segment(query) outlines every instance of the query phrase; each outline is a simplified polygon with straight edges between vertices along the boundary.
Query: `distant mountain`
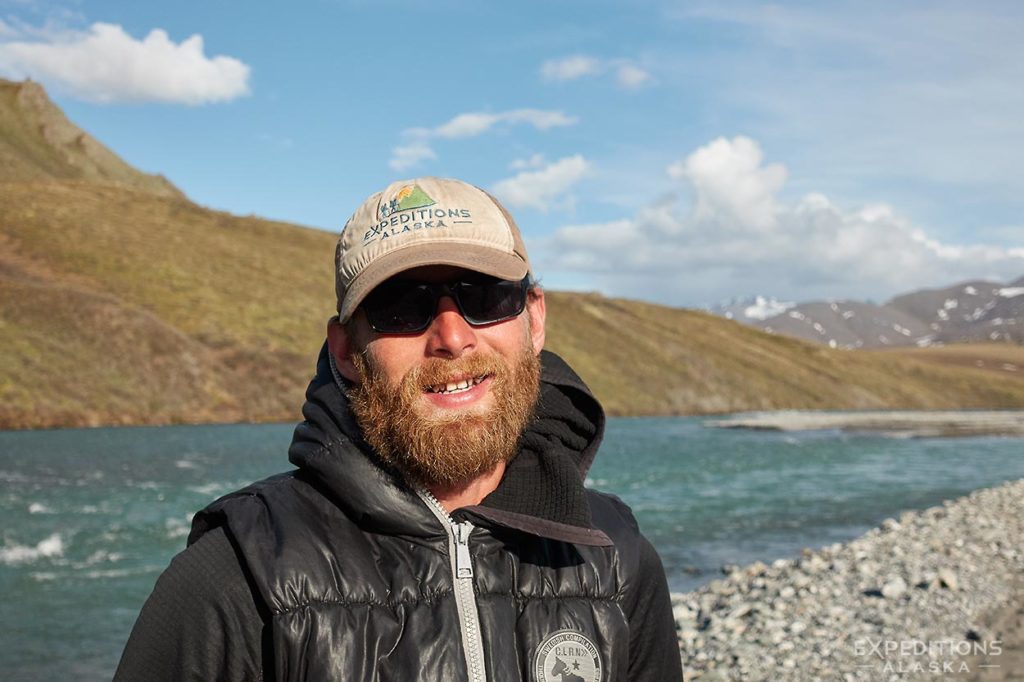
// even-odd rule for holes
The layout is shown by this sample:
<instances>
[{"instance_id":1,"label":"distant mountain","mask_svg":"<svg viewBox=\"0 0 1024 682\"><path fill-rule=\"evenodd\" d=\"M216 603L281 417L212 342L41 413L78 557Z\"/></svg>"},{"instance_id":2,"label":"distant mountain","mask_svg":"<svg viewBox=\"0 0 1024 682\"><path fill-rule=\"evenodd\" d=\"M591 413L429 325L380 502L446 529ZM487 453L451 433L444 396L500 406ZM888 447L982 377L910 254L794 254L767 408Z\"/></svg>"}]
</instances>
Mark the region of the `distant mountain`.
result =
<instances>
[{"instance_id":1,"label":"distant mountain","mask_svg":"<svg viewBox=\"0 0 1024 682\"><path fill-rule=\"evenodd\" d=\"M965 282L941 289L921 290L897 296L883 305L846 300L836 301L815 301L797 304L779 304L773 299L759 297L726 303L711 308L711 312L761 329L843 349L941 345L953 343L990 342L1024 343L1024 277L1007 284L979 281ZM761 316L761 311L772 310L772 304L785 308L770 316Z\"/></svg>"},{"instance_id":2,"label":"distant mountain","mask_svg":"<svg viewBox=\"0 0 1024 682\"><path fill-rule=\"evenodd\" d=\"M757 325L764 330L825 344L831 347L847 349L889 346L928 345L918 342L930 335L928 326L912 316L885 306L851 301L801 303L785 313L765 320Z\"/></svg>"},{"instance_id":3,"label":"distant mountain","mask_svg":"<svg viewBox=\"0 0 1024 682\"><path fill-rule=\"evenodd\" d=\"M334 306L333 267L335 235L289 224L227 214L195 205L162 177L139 172L68 121L37 84L0 81L0 428L166 423L295 420ZM701 312L586 294L547 292L547 346L567 359L613 415L698 414L767 409L1007 408L1024 406L1024 348L1007 344L867 353L843 352L762 331ZM749 307L768 311L774 303L754 301Z\"/></svg>"},{"instance_id":4,"label":"distant mountain","mask_svg":"<svg viewBox=\"0 0 1024 682\"><path fill-rule=\"evenodd\" d=\"M933 333L933 343L956 343L980 341L1001 341L1024 344L1024 277L1007 284L1002 284L983 281L971 281L943 289L919 291L896 297L889 302L888 306L906 313L925 322Z\"/></svg>"}]
</instances>

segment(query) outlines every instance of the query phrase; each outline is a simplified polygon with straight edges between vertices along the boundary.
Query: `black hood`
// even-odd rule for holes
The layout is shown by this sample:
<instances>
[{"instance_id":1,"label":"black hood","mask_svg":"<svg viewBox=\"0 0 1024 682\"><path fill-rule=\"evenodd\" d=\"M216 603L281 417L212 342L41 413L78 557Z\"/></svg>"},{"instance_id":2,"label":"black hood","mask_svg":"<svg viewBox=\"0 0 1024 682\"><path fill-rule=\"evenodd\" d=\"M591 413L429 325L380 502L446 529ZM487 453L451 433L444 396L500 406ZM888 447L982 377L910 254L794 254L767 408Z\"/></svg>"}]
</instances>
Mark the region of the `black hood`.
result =
<instances>
[{"instance_id":1,"label":"black hood","mask_svg":"<svg viewBox=\"0 0 1024 682\"><path fill-rule=\"evenodd\" d=\"M534 417L520 439L517 456L509 463L500 485L479 505L456 510L453 516L472 516L544 537L590 545L610 545L609 538L593 526L583 480L592 463L604 432L605 418L603 410L584 383L559 356L543 350L540 395ZM316 375L307 389L303 411L304 421L297 426L289 452L289 460L300 469L298 474L318 486L356 522L382 532L432 536L443 531L423 501L396 472L386 469L363 439L343 389L334 375L325 343L318 358Z\"/></svg>"}]
</instances>

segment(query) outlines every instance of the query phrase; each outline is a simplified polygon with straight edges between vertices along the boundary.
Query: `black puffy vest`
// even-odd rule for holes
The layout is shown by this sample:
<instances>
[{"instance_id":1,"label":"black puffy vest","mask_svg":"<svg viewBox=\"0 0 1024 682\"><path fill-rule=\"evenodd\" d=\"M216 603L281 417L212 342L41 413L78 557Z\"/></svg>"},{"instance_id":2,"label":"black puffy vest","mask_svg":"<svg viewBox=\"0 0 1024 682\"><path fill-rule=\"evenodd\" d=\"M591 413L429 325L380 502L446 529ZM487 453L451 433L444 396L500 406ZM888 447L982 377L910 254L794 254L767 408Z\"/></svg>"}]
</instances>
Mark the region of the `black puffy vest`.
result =
<instances>
[{"instance_id":1,"label":"black puffy vest","mask_svg":"<svg viewBox=\"0 0 1024 682\"><path fill-rule=\"evenodd\" d=\"M398 477L380 467L361 438L323 352L316 377L308 389L303 423L298 426L289 455L297 470L259 482L213 503L195 518L190 544L212 527L224 525L270 618L273 660L265 662L265 676L278 680L466 680L513 681L626 680L630 628L622 605L636 578L639 534L631 512L616 498L583 489L582 480L599 443L605 418L584 385L557 356L543 353L542 391L536 418L498 489L480 505L456 510L450 518L428 496L409 489Z\"/></svg>"}]
</instances>

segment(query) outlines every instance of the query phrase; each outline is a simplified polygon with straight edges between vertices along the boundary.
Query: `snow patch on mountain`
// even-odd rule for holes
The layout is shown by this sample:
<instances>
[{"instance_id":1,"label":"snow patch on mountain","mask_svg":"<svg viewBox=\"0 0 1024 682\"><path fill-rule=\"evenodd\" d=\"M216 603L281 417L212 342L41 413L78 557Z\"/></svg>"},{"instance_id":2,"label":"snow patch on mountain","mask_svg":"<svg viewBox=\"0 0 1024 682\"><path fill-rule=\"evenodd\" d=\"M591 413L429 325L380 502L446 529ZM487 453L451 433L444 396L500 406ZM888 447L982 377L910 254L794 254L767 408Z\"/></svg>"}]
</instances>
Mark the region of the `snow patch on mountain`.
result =
<instances>
[{"instance_id":1,"label":"snow patch on mountain","mask_svg":"<svg viewBox=\"0 0 1024 682\"><path fill-rule=\"evenodd\" d=\"M1024 342L1024 277L1011 282L1002 283L978 280L942 288L920 290L901 295L882 305L872 303L833 299L795 304L761 296L733 301L728 311L723 313L723 306L711 311L774 333L788 335L842 349L849 349L891 346L927 346L976 341Z\"/></svg>"},{"instance_id":2,"label":"snow patch on mountain","mask_svg":"<svg viewBox=\"0 0 1024 682\"><path fill-rule=\"evenodd\" d=\"M744 315L750 319L764 320L787 311L796 305L795 302L781 302L776 299L757 296L754 303L744 309Z\"/></svg>"}]
</instances>

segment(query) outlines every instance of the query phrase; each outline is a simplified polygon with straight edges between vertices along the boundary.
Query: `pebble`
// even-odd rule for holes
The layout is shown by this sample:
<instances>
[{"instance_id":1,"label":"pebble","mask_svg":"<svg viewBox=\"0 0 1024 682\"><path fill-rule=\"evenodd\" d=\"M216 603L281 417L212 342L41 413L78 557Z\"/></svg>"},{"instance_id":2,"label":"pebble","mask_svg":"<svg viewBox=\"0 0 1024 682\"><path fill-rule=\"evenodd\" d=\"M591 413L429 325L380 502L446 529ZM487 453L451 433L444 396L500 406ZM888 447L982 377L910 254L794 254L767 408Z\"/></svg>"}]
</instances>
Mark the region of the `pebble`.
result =
<instances>
[{"instance_id":1,"label":"pebble","mask_svg":"<svg viewBox=\"0 0 1024 682\"><path fill-rule=\"evenodd\" d=\"M928 510L905 512L851 542L803 552L797 557L724 568L725 577L688 594L673 594L673 612L677 623L685 680L876 679L865 676L864 666L880 663L864 655L865 642L908 640L933 641L985 637L971 628L983 615L1015 598L1013 576L1024 573L1024 516L1024 480L972 493ZM895 656L884 661L894 667L911 665L915 659ZM927 667L930 658L919 659ZM874 673L882 679L880 666Z\"/></svg>"},{"instance_id":2,"label":"pebble","mask_svg":"<svg viewBox=\"0 0 1024 682\"><path fill-rule=\"evenodd\" d=\"M729 619L738 619L748 615L754 609L751 603L741 603L732 610L727 617Z\"/></svg>"},{"instance_id":3,"label":"pebble","mask_svg":"<svg viewBox=\"0 0 1024 682\"><path fill-rule=\"evenodd\" d=\"M881 590L882 595L888 599L897 599L902 596L903 596L907 589L907 584L900 576L884 584Z\"/></svg>"},{"instance_id":4,"label":"pebble","mask_svg":"<svg viewBox=\"0 0 1024 682\"><path fill-rule=\"evenodd\" d=\"M954 591L958 589L958 581L954 572L946 567L938 571L937 578L942 586Z\"/></svg>"}]
</instances>

